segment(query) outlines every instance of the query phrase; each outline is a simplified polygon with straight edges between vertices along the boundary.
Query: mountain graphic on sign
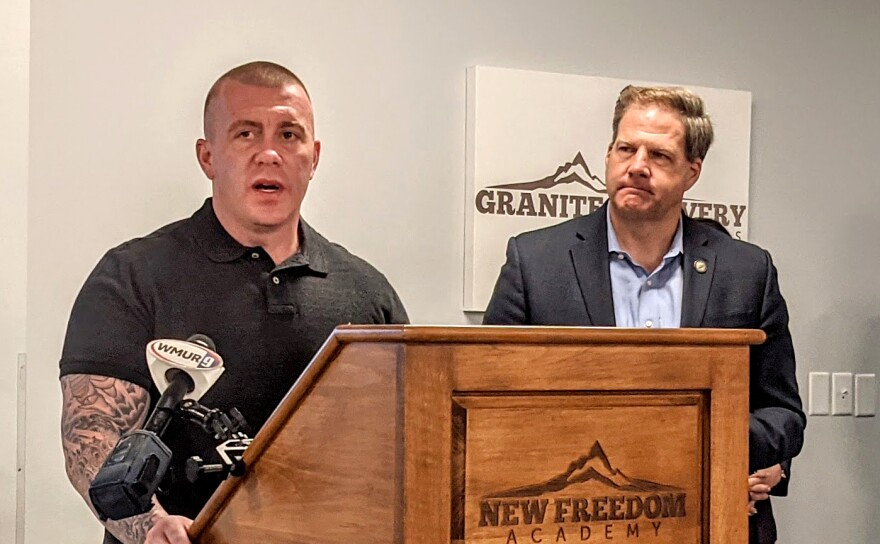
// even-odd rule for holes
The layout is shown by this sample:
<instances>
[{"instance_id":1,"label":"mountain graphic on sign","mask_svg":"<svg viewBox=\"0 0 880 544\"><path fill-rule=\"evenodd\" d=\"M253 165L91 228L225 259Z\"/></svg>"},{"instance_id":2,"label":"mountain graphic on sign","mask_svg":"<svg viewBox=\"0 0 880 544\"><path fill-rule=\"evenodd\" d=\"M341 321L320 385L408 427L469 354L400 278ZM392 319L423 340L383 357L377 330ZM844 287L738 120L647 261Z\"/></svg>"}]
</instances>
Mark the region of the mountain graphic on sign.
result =
<instances>
[{"instance_id":1,"label":"mountain graphic on sign","mask_svg":"<svg viewBox=\"0 0 880 544\"><path fill-rule=\"evenodd\" d=\"M487 498L540 496L546 493L561 491L573 485L588 482L595 482L620 491L647 492L676 491L684 491L680 488L643 479L631 478L620 470L613 467L599 442L596 441L587 455L582 456L571 462L564 472L543 482L531 485L509 489L488 495Z\"/></svg>"},{"instance_id":2,"label":"mountain graphic on sign","mask_svg":"<svg viewBox=\"0 0 880 544\"><path fill-rule=\"evenodd\" d=\"M560 185L565 185L575 183L582 185L595 192L603 194L607 193L603 180L591 173L590 168L579 151L572 161L558 167L555 173L541 179L533 181L491 186L490 189L510 189L528 191L539 189L548 189Z\"/></svg>"}]
</instances>

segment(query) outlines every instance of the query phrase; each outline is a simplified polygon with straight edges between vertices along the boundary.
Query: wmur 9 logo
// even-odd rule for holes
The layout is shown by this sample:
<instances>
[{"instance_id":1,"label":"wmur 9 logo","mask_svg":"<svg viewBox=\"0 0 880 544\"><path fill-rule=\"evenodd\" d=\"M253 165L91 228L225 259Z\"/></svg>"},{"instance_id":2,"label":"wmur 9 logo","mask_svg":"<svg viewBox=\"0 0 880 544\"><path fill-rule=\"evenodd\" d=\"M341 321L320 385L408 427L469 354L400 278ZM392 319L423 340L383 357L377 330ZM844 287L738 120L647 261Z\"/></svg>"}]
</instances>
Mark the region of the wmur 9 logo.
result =
<instances>
[{"instance_id":1,"label":"wmur 9 logo","mask_svg":"<svg viewBox=\"0 0 880 544\"><path fill-rule=\"evenodd\" d=\"M213 357L213 356L209 354L205 354L202 358L197 364L197 368L201 369L205 369L212 368L217 364L217 359Z\"/></svg>"},{"instance_id":2,"label":"wmur 9 logo","mask_svg":"<svg viewBox=\"0 0 880 544\"><path fill-rule=\"evenodd\" d=\"M152 356L159 360L176 367L203 370L214 369L222 366L222 358L215 352L199 344L180 340L156 340L149 343L147 348L148 356Z\"/></svg>"}]
</instances>

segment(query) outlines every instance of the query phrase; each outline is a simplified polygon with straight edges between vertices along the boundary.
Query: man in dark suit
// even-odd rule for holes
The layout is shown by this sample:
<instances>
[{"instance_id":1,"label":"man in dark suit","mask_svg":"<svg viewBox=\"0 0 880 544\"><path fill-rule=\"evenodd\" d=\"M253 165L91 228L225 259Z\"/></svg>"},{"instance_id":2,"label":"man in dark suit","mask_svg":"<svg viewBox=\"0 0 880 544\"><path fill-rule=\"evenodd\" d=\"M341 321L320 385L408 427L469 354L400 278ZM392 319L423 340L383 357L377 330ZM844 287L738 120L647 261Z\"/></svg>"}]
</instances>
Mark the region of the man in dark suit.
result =
<instances>
[{"instance_id":1,"label":"man in dark suit","mask_svg":"<svg viewBox=\"0 0 880 544\"><path fill-rule=\"evenodd\" d=\"M796 456L802 447L805 422L795 374L795 363L786 305L779 291L776 270L768 253L759 247L736 240L682 214L683 194L698 181L703 162L713 139L713 128L699 96L682 88L626 87L615 106L612 141L605 156L608 203L594 213L555 226L522 234L509 241L506 258L484 318L484 324L655 327L761 328L767 335L766 343L750 348L750 515L750 542L761 544L776 542L776 531L768 496L787 493L787 481L779 464Z\"/></svg>"}]
</instances>

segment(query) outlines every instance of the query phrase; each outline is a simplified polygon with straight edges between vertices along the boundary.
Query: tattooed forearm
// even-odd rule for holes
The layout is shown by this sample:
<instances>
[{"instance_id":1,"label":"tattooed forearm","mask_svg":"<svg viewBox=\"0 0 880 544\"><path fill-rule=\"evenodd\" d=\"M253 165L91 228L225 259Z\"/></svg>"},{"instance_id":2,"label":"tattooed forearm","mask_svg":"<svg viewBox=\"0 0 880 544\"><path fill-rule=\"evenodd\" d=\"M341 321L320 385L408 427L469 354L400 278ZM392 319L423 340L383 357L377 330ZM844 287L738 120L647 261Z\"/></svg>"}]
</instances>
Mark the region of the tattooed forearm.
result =
<instances>
[{"instance_id":1,"label":"tattooed forearm","mask_svg":"<svg viewBox=\"0 0 880 544\"><path fill-rule=\"evenodd\" d=\"M124 433L144 425L149 405L148 392L140 386L118 379L92 375L68 375L61 378L63 398L62 425L62 441L65 457L67 474L71 482L93 510L88 495L88 487L110 452ZM152 524L150 513L118 521L107 521L106 526L117 538L127 543L141 543Z\"/></svg>"},{"instance_id":2,"label":"tattooed forearm","mask_svg":"<svg viewBox=\"0 0 880 544\"><path fill-rule=\"evenodd\" d=\"M62 441L65 453L68 476L81 495L86 490L102 464L120 437L126 432L142 425L147 414L149 398L145 389L125 381L107 377L88 375L67 375L61 379L63 398L62 425Z\"/></svg>"},{"instance_id":3,"label":"tattooed forearm","mask_svg":"<svg viewBox=\"0 0 880 544\"><path fill-rule=\"evenodd\" d=\"M104 526L119 540L126 544L141 544L145 542L147 533L153 524L151 513L141 515L117 521L107 521Z\"/></svg>"}]
</instances>

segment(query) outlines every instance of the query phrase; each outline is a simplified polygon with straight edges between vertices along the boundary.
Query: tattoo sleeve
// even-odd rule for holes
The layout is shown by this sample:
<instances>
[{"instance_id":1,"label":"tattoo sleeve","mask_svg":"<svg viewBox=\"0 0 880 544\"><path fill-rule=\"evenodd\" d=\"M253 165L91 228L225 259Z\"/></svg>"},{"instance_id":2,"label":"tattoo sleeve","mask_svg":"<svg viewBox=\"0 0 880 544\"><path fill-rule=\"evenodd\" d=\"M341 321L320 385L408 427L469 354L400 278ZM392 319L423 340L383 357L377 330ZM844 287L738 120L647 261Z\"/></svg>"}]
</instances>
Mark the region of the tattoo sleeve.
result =
<instances>
[{"instance_id":1,"label":"tattoo sleeve","mask_svg":"<svg viewBox=\"0 0 880 544\"><path fill-rule=\"evenodd\" d=\"M142 426L146 419L149 405L148 391L139 386L123 380L95 375L74 374L61 377L63 400L61 424L62 441L68 477L75 488L94 512L88 494L88 487L112 449L124 433ZM106 521L105 526L118 539L127 544L139 544L144 542L146 534L152 525L152 517L156 509L162 508L156 505L153 512L117 521Z\"/></svg>"}]
</instances>

